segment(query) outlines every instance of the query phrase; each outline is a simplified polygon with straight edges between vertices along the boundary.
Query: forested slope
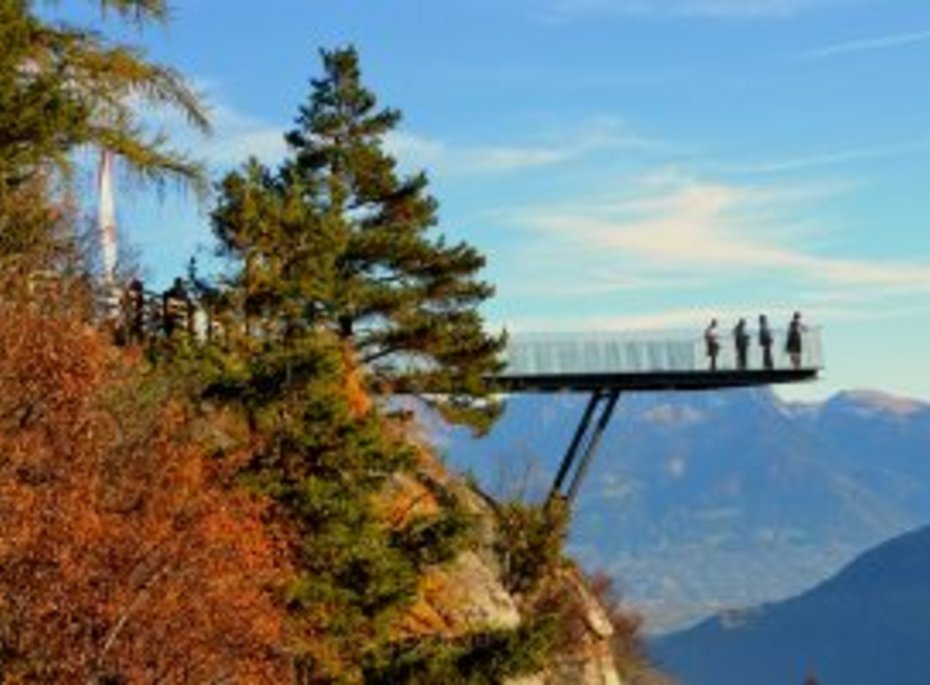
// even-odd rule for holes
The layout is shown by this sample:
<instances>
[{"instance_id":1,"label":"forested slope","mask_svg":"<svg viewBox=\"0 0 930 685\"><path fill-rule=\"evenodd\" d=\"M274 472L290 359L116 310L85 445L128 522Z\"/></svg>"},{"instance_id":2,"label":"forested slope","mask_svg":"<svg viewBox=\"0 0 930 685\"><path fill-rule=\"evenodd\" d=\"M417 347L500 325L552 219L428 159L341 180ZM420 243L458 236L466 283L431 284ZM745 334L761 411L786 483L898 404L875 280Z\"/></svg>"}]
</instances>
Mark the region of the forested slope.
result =
<instances>
[{"instance_id":1,"label":"forested slope","mask_svg":"<svg viewBox=\"0 0 930 685\"><path fill-rule=\"evenodd\" d=\"M0 360L0 681L64 683L471 683L618 682L619 676L648 677L631 618L618 610L606 614L561 550L566 511L491 501L443 469L408 414L391 410L399 392L434 407L448 420L483 431L498 413L482 378L496 367L502 337L487 333L477 308L494 290L478 277L485 260L473 247L438 235L436 209L423 174L402 177L381 145L400 113L382 108L363 84L355 49L324 50L322 71L287 138L291 153L277 169L249 161L220 181L211 218L224 268L216 277L191 270L155 308L137 308L135 281L119 293L101 274L83 240L69 176L74 148L91 143L116 153L149 179L175 178L203 187L203 169L146 128L138 117L138 99L178 109L200 128L208 125L196 95L174 70L149 63L136 48L42 20L28 0L1 0L0 33ZM160 0L103 0L112 18L144 23L165 18Z\"/></svg>"}]
</instances>

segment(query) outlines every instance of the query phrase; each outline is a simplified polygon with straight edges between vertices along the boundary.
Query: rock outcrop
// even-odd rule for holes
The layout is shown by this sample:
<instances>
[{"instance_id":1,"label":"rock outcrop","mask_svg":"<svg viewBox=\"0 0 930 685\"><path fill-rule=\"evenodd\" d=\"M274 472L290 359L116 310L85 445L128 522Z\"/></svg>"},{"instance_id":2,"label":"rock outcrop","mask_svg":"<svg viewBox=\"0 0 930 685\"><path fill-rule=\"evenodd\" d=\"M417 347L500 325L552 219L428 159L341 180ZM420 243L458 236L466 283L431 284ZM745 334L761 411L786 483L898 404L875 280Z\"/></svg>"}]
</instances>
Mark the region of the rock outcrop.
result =
<instances>
[{"instance_id":1,"label":"rock outcrop","mask_svg":"<svg viewBox=\"0 0 930 685\"><path fill-rule=\"evenodd\" d=\"M452 494L475 523L474 543L450 562L431 569L422 577L419 597L405 618L402 630L406 637L438 635L456 637L487 629L513 629L532 619L533 608L524 599L506 590L497 553L500 531L494 502L470 484L449 474L425 449L420 455L422 480L405 477L396 478L389 489L393 523L400 524L406 517L433 514L438 506L430 482ZM578 571L567 564L546 581L550 592L559 596L570 622L571 644L560 647L542 672L506 681L506 685L624 685L613 656L611 645L614 629L609 616Z\"/></svg>"}]
</instances>

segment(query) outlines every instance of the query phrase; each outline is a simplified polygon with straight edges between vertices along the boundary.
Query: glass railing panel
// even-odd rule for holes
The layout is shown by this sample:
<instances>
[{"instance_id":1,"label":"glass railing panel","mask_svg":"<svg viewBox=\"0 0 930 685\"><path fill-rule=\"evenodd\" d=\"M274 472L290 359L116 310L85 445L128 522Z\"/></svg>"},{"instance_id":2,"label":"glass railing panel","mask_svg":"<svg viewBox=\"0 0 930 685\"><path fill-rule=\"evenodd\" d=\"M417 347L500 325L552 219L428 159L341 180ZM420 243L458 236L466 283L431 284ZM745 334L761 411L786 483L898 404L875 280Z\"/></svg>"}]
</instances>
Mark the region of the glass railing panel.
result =
<instances>
[{"instance_id":1,"label":"glass railing panel","mask_svg":"<svg viewBox=\"0 0 930 685\"><path fill-rule=\"evenodd\" d=\"M504 354L505 376L624 373L686 372L705 371L711 368L702 331L673 331L669 332L593 333L523 333L511 334ZM818 369L822 367L820 329L807 329L802 336L802 352L797 361L785 350L786 331L773 331L773 343L771 347L772 369L787 370L795 368ZM738 356L734 341L722 336L715 368L720 371L739 371ZM756 331L750 331L752 340L747 351L746 370L766 370L765 357Z\"/></svg>"}]
</instances>

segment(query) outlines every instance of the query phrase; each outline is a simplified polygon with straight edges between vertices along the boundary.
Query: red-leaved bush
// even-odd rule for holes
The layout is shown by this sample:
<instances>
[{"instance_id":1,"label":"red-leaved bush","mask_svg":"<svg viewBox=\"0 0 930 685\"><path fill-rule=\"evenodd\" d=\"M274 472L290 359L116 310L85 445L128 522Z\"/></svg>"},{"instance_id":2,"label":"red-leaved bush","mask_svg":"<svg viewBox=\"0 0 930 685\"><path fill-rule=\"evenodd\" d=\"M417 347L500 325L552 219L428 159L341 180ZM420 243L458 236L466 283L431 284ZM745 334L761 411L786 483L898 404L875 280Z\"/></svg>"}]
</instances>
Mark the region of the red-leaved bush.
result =
<instances>
[{"instance_id":1,"label":"red-leaved bush","mask_svg":"<svg viewBox=\"0 0 930 685\"><path fill-rule=\"evenodd\" d=\"M0 304L0 675L5 682L83 683L278 683L288 679L281 612L271 590L281 577L278 547L262 524L262 502L230 485L221 462L206 455L188 410L162 396L139 367L109 345L104 336L65 316L44 315L27 305Z\"/></svg>"}]
</instances>

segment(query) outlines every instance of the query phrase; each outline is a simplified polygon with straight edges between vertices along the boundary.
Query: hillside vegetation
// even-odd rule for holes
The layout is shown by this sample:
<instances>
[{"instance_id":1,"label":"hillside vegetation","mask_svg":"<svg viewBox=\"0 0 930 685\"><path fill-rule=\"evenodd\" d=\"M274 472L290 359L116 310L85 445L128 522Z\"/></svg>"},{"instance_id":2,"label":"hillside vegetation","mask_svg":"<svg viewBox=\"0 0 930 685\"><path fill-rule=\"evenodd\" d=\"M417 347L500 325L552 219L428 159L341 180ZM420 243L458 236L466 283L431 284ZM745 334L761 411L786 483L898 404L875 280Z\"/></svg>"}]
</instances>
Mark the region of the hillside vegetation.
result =
<instances>
[{"instance_id":1,"label":"hillside vegetation","mask_svg":"<svg viewBox=\"0 0 930 685\"><path fill-rule=\"evenodd\" d=\"M401 176L381 143L400 117L364 87L354 49L323 51L323 69L287 138L290 154L277 169L250 160L219 182L212 224L225 265L219 277L188 273L184 314L166 307L159 320L141 325L104 307L89 251L83 249L68 176L74 147L94 143L119 154L146 177L203 184L201 167L145 131L130 102L139 97L182 110L195 126L207 127L197 96L173 70L148 63L140 52L91 33L42 22L28 0L0 1L0 335L0 683L129 683L526 683L647 682L653 677L638 646L635 621L621 610L605 613L581 575L561 554L566 511L492 502L444 469L392 398L400 392L436 408L446 419L482 432L499 412L482 379L495 369L503 338L486 333L477 308L494 290L477 276L485 261L473 247L434 235L437 208L423 175ZM160 0L103 0L112 17L144 23L164 18ZM180 325L195 308L199 324Z\"/></svg>"}]
</instances>

